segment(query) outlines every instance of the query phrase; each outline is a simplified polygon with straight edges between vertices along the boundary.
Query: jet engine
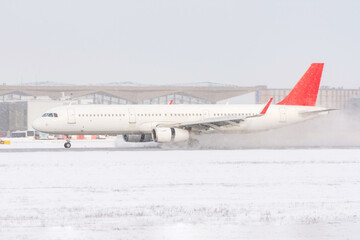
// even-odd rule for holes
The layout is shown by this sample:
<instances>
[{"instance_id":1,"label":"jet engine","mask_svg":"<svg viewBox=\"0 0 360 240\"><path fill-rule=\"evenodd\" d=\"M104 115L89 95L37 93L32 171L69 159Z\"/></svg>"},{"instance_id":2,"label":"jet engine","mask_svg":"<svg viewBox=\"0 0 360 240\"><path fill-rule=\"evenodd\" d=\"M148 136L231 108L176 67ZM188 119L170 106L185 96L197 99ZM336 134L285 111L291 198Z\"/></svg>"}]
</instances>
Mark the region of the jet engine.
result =
<instances>
[{"instance_id":1,"label":"jet engine","mask_svg":"<svg viewBox=\"0 0 360 240\"><path fill-rule=\"evenodd\" d=\"M123 135L123 138L125 142L149 142L153 141L151 134L125 134L127 135Z\"/></svg>"},{"instance_id":2,"label":"jet engine","mask_svg":"<svg viewBox=\"0 0 360 240\"><path fill-rule=\"evenodd\" d=\"M152 136L155 142L163 143L176 142L181 142L188 141L190 137L190 135L189 131L183 129L177 128L169 128L159 127L161 128L157 128L153 129L152 134Z\"/></svg>"}]
</instances>

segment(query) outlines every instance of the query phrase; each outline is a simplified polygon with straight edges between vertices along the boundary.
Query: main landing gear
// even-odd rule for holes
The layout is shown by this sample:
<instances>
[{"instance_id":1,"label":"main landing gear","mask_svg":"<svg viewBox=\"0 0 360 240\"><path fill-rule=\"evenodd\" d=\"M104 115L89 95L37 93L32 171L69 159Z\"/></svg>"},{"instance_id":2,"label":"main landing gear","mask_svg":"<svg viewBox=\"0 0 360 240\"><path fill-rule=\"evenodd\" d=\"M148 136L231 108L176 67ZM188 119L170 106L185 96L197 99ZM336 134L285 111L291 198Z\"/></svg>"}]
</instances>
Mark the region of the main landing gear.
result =
<instances>
[{"instance_id":1,"label":"main landing gear","mask_svg":"<svg viewBox=\"0 0 360 240\"><path fill-rule=\"evenodd\" d=\"M66 135L66 143L64 145L65 148L70 148L71 146L70 139L68 135Z\"/></svg>"},{"instance_id":2,"label":"main landing gear","mask_svg":"<svg viewBox=\"0 0 360 240\"><path fill-rule=\"evenodd\" d=\"M200 143L197 139L191 138L190 138L187 143L188 143L188 147L191 149L196 149L200 148Z\"/></svg>"}]
</instances>

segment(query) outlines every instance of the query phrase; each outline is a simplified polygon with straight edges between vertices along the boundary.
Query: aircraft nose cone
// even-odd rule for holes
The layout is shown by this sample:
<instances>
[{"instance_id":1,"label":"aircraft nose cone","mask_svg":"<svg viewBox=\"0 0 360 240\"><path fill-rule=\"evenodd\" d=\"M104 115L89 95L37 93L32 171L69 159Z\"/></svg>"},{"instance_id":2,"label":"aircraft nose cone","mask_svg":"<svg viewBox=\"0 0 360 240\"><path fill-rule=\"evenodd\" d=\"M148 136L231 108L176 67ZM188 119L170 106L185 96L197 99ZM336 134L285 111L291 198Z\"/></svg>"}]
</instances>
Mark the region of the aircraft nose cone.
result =
<instances>
[{"instance_id":1,"label":"aircraft nose cone","mask_svg":"<svg viewBox=\"0 0 360 240\"><path fill-rule=\"evenodd\" d=\"M33 121L32 126L33 129L40 131L41 129L40 130L41 126L41 120L39 119L35 119L37 120Z\"/></svg>"}]
</instances>

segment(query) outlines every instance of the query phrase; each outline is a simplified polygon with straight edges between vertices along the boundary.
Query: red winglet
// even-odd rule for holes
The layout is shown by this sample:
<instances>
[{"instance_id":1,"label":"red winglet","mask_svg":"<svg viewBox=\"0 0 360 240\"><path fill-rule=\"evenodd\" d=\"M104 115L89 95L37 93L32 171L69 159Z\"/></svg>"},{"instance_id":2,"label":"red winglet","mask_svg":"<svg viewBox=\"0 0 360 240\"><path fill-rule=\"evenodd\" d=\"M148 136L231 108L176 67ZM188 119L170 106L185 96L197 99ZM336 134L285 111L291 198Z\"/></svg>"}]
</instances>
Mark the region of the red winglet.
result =
<instances>
[{"instance_id":1,"label":"red winglet","mask_svg":"<svg viewBox=\"0 0 360 240\"><path fill-rule=\"evenodd\" d=\"M274 98L270 98L270 99L266 105L260 113L262 115L266 114L267 111L273 99Z\"/></svg>"},{"instance_id":2,"label":"red winglet","mask_svg":"<svg viewBox=\"0 0 360 240\"><path fill-rule=\"evenodd\" d=\"M318 93L321 77L323 69L324 63L313 63L307 71L291 91L282 101L277 104L282 105L292 105L311 106L315 106L316 101Z\"/></svg>"}]
</instances>

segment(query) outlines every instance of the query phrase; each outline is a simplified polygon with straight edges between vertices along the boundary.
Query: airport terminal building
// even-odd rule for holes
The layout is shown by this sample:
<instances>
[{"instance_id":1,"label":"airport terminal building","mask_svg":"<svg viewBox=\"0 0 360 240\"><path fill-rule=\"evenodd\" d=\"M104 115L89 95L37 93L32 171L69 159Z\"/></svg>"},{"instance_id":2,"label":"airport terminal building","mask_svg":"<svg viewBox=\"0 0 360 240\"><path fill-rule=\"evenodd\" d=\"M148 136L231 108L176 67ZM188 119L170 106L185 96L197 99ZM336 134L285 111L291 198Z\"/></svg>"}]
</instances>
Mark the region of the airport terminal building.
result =
<instances>
[{"instance_id":1,"label":"airport terminal building","mask_svg":"<svg viewBox=\"0 0 360 240\"><path fill-rule=\"evenodd\" d=\"M356 100L360 95L360 89L346 89L340 88L320 87L319 91L316 105L319 106L329 108L343 109L349 107L349 103ZM275 102L280 102L292 89L270 89L265 88L257 90L256 95L256 103L266 103L269 98L273 97Z\"/></svg>"},{"instance_id":2,"label":"airport terminal building","mask_svg":"<svg viewBox=\"0 0 360 240\"><path fill-rule=\"evenodd\" d=\"M280 102L290 91L290 89L269 89L265 86L244 87L234 86L135 86L12 86L2 85L0 88L0 136L11 136L11 133L18 131L27 131L32 130L31 123L44 112L53 107L70 104L167 104L172 100L174 104L215 104L236 98L245 95L252 95L253 103L261 104L266 103L272 96L275 103ZM349 106L360 106L360 89L349 89L322 87L319 91L317 105L325 107L343 109Z\"/></svg>"}]
</instances>

